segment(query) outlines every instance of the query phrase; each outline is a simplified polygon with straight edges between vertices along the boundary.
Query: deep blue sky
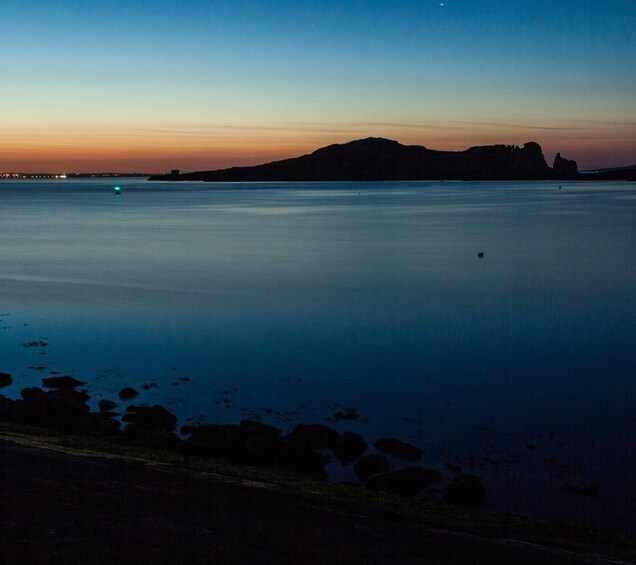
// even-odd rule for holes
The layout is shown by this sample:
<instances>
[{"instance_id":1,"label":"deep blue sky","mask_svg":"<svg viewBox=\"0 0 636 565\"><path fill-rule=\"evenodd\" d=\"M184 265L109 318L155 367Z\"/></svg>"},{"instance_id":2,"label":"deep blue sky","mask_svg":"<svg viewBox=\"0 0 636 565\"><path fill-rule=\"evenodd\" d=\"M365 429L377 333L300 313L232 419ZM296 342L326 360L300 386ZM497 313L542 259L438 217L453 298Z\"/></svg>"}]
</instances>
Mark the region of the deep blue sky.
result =
<instances>
[{"instance_id":1,"label":"deep blue sky","mask_svg":"<svg viewBox=\"0 0 636 565\"><path fill-rule=\"evenodd\" d=\"M429 0L292 2L218 1L4 1L0 16L0 69L4 82L0 94L0 169L59 166L84 169L98 166L155 170L174 165L185 169L218 166L295 155L330 142L377 134L434 148L459 149L482 143L521 143L532 138L542 143L550 160L557 149L589 166L636 163L636 1L516 1Z\"/></svg>"}]
</instances>

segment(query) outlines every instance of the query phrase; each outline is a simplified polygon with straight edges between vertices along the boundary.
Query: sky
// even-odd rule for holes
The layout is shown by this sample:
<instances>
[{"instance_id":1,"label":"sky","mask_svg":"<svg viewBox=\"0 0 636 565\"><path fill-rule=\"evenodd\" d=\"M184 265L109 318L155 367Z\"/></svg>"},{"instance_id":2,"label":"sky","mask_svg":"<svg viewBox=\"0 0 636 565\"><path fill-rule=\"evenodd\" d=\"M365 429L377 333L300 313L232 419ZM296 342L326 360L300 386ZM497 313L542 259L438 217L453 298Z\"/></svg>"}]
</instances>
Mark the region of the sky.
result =
<instances>
[{"instance_id":1,"label":"sky","mask_svg":"<svg viewBox=\"0 0 636 565\"><path fill-rule=\"evenodd\" d=\"M584 168L636 164L636 0L369 0L363 1L247 0L2 0L0 19L0 172L60 172L201 170L253 164L304 154L329 144L376 135L442 150L462 150L474 145L540 143L550 165L557 150Z\"/></svg>"}]
</instances>

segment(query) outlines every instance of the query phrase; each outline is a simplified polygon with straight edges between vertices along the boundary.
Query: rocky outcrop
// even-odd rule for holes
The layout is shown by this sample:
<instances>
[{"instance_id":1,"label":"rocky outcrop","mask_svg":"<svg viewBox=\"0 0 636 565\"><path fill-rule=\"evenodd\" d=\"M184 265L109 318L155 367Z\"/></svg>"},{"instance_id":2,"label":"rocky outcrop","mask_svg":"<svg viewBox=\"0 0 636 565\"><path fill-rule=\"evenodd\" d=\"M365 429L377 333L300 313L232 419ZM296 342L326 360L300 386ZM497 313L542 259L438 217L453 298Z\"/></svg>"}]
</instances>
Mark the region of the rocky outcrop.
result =
<instances>
[{"instance_id":1,"label":"rocky outcrop","mask_svg":"<svg viewBox=\"0 0 636 565\"><path fill-rule=\"evenodd\" d=\"M340 434L337 430L321 424L299 424L287 435L287 439L292 443L312 449L333 449L338 441Z\"/></svg>"},{"instance_id":2,"label":"rocky outcrop","mask_svg":"<svg viewBox=\"0 0 636 565\"><path fill-rule=\"evenodd\" d=\"M563 158L560 153L557 153L553 165L553 172L555 178L561 178L565 179L578 177L578 167L576 161Z\"/></svg>"},{"instance_id":3,"label":"rocky outcrop","mask_svg":"<svg viewBox=\"0 0 636 565\"><path fill-rule=\"evenodd\" d=\"M65 376L42 378L43 386L47 388L59 389L66 388L73 388L84 385L87 383L78 380L71 376Z\"/></svg>"},{"instance_id":4,"label":"rocky outcrop","mask_svg":"<svg viewBox=\"0 0 636 565\"><path fill-rule=\"evenodd\" d=\"M123 400L129 400L139 395L138 391L130 387L125 387L125 388L121 390L118 394L119 398Z\"/></svg>"},{"instance_id":5,"label":"rocky outcrop","mask_svg":"<svg viewBox=\"0 0 636 565\"><path fill-rule=\"evenodd\" d=\"M350 432L344 432L338 439L333 451L337 459L344 465L345 465L355 460L367 450L368 446L364 439L360 435Z\"/></svg>"},{"instance_id":6,"label":"rocky outcrop","mask_svg":"<svg viewBox=\"0 0 636 565\"><path fill-rule=\"evenodd\" d=\"M245 420L239 425L234 424L226 425L208 424L187 428L190 435L184 446L184 451L188 453L224 459L246 465L281 469L315 478L325 479L327 475L324 467L329 457L310 448L296 440L280 436L278 429L253 421Z\"/></svg>"},{"instance_id":7,"label":"rocky outcrop","mask_svg":"<svg viewBox=\"0 0 636 565\"><path fill-rule=\"evenodd\" d=\"M215 182L258 181L343 181L366 180L428 180L432 179L479 180L527 180L552 178L552 170L546 163L540 146L535 142L528 142L522 147L514 145L499 145L476 147L457 152L432 150L422 146L405 146L393 140L381 138L368 138L321 148L308 155L249 167L242 167L165 176L152 176L149 180L210 181Z\"/></svg>"},{"instance_id":8,"label":"rocky outcrop","mask_svg":"<svg viewBox=\"0 0 636 565\"><path fill-rule=\"evenodd\" d=\"M270 425L258 421L256 420L244 419L240 421L240 426L247 431L256 435L267 435L276 436L280 435L281 431L280 429Z\"/></svg>"},{"instance_id":9,"label":"rocky outcrop","mask_svg":"<svg viewBox=\"0 0 636 565\"><path fill-rule=\"evenodd\" d=\"M443 491L443 499L447 502L454 505L472 507L478 506L482 503L485 496L485 491L481 479L474 475L460 473L453 478Z\"/></svg>"},{"instance_id":10,"label":"rocky outcrop","mask_svg":"<svg viewBox=\"0 0 636 565\"><path fill-rule=\"evenodd\" d=\"M341 434L335 429L319 424L300 424L286 436L282 436L280 429L256 420L243 420L238 424L206 424L185 426L180 430L189 439L183 439L175 433L177 417L161 405L129 405L121 419L125 425L123 431L114 411L116 403L102 398L98 404L99 412L91 412L88 402L91 396L85 391L76 389L76 381L64 380L51 383L62 387L46 391L35 386L22 389L20 398L13 400L0 395L0 421L43 428L77 436L94 436L137 447L166 450L181 454L216 458L243 465L275 469L322 480L329 478L325 466L333 457L319 450L330 449L342 465L355 462L352 469L366 488L404 496L414 496L430 485L444 478L437 470L413 466L391 471L391 461L378 453L362 456L369 447L360 435L348 431ZM483 498L483 488L478 478L459 474L453 479L444 492L444 499L457 504L475 505ZM423 454L419 448L392 438L384 438L375 445L398 457L415 459ZM573 486L564 484L564 489L575 494L593 496L599 489L594 485Z\"/></svg>"},{"instance_id":11,"label":"rocky outcrop","mask_svg":"<svg viewBox=\"0 0 636 565\"><path fill-rule=\"evenodd\" d=\"M120 433L120 424L109 414L91 413L88 405L89 395L85 392L80 392L70 388L57 389L48 391L35 387L29 387L21 390L21 398L14 400L0 396L0 420L17 424L40 427L71 434L96 435L100 437L114 437Z\"/></svg>"},{"instance_id":12,"label":"rocky outcrop","mask_svg":"<svg viewBox=\"0 0 636 565\"><path fill-rule=\"evenodd\" d=\"M8 373L0 372L0 388L8 386L12 384L13 382L11 374Z\"/></svg>"},{"instance_id":13,"label":"rocky outcrop","mask_svg":"<svg viewBox=\"0 0 636 565\"><path fill-rule=\"evenodd\" d=\"M131 428L137 430L162 431L173 432L177 426L177 418L165 408L159 405L149 406L128 406L126 414L121 419L128 424L126 429Z\"/></svg>"},{"instance_id":14,"label":"rocky outcrop","mask_svg":"<svg viewBox=\"0 0 636 565\"><path fill-rule=\"evenodd\" d=\"M354 471L363 484L370 476L382 473L386 473L391 469L391 465L388 459L380 455L372 454L361 457L355 464Z\"/></svg>"},{"instance_id":15,"label":"rocky outcrop","mask_svg":"<svg viewBox=\"0 0 636 565\"><path fill-rule=\"evenodd\" d=\"M419 461L422 457L424 453L422 449L394 438L386 437L375 442L374 445L379 451L399 458L408 461Z\"/></svg>"},{"instance_id":16,"label":"rocky outcrop","mask_svg":"<svg viewBox=\"0 0 636 565\"><path fill-rule=\"evenodd\" d=\"M72 389L60 389L47 392L37 387L29 387L21 391L22 402L16 401L14 417L25 424L39 426L65 432L74 432L84 427L86 418L90 410L87 403L89 397L86 393L78 392Z\"/></svg>"},{"instance_id":17,"label":"rocky outcrop","mask_svg":"<svg viewBox=\"0 0 636 565\"><path fill-rule=\"evenodd\" d=\"M102 411L106 412L114 410L117 406L117 405L114 401L106 399L103 399L98 402L98 408Z\"/></svg>"}]
</instances>

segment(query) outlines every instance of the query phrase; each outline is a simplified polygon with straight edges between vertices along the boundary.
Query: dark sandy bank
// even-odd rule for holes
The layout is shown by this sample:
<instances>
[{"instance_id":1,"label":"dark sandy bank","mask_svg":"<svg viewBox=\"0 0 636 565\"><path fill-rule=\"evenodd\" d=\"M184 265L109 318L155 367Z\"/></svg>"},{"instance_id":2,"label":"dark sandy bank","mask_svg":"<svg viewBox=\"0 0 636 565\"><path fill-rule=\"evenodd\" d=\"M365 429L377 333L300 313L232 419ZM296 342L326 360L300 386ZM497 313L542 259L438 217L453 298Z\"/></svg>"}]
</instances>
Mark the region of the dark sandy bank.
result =
<instances>
[{"instance_id":1,"label":"dark sandy bank","mask_svg":"<svg viewBox=\"0 0 636 565\"><path fill-rule=\"evenodd\" d=\"M122 445L103 439L81 437L12 424L0 424L0 516L2 529L0 559L2 563L348 563L498 563L537 564L564 563L636 563L633 539L623 536L505 516L485 515L439 503L424 503L302 477L279 471L241 466L212 459Z\"/></svg>"}]
</instances>

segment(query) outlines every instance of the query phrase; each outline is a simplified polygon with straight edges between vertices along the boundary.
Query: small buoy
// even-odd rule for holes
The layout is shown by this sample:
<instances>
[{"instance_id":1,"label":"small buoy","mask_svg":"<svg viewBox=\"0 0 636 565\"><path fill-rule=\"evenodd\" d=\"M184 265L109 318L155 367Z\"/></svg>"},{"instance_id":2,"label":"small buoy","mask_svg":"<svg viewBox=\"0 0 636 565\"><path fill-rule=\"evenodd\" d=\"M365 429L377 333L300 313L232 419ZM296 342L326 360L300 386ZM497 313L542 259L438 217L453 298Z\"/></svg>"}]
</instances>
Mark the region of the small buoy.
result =
<instances>
[{"instance_id":1,"label":"small buoy","mask_svg":"<svg viewBox=\"0 0 636 565\"><path fill-rule=\"evenodd\" d=\"M562 189L562 187L563 186L559 185L559 189Z\"/></svg>"},{"instance_id":2,"label":"small buoy","mask_svg":"<svg viewBox=\"0 0 636 565\"><path fill-rule=\"evenodd\" d=\"M483 258L484 256L484 252L478 252L478 256L479 258Z\"/></svg>"},{"instance_id":3,"label":"small buoy","mask_svg":"<svg viewBox=\"0 0 636 565\"><path fill-rule=\"evenodd\" d=\"M114 194L118 196L121 194L121 187L119 186L115 186L113 189Z\"/></svg>"}]
</instances>

